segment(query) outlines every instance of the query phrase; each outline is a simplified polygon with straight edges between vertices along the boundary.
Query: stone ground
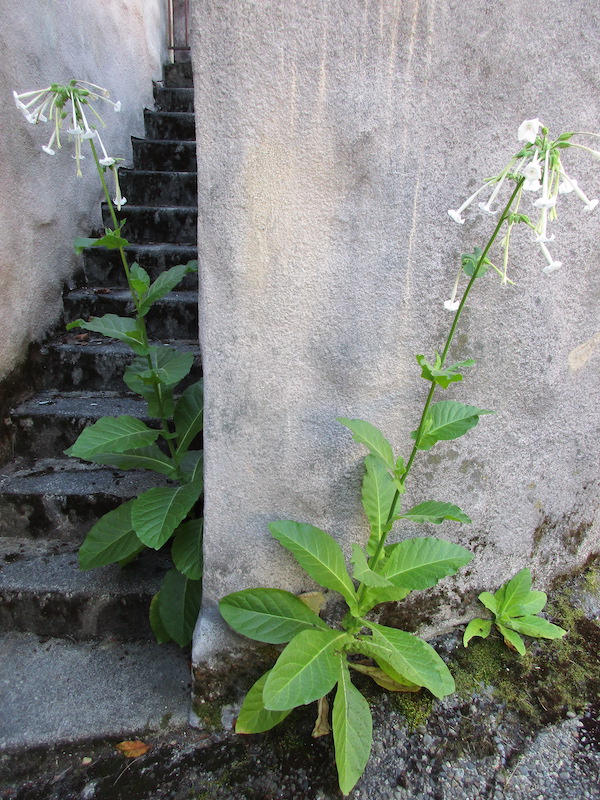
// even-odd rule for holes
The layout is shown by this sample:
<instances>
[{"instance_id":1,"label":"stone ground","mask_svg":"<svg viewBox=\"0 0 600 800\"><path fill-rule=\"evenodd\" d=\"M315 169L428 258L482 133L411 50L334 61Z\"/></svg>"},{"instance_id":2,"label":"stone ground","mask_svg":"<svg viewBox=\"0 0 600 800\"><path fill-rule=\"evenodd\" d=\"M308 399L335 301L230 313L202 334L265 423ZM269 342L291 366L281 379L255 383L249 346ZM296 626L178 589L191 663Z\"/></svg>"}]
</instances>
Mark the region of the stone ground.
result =
<instances>
[{"instance_id":1,"label":"stone ground","mask_svg":"<svg viewBox=\"0 0 600 800\"><path fill-rule=\"evenodd\" d=\"M477 640L466 650L460 645L460 632L448 634L434 643L456 676L457 692L440 703L424 695L388 695L371 684L359 683L371 703L374 721L374 739L370 763L351 796L352 800L582 800L600 800L600 590L597 569L564 585L547 612L570 631L568 637L558 642L533 642L525 659L508 651L499 639ZM111 736L40 747L22 746L0 752L0 790L5 800L306 800L339 800L331 737L312 739L313 707L298 710L272 732L250 737L236 736L232 730L237 705L206 709L212 729L198 730L181 724L181 717ZM123 738L140 738L151 746L145 755L127 760L114 746Z\"/></svg>"}]
</instances>

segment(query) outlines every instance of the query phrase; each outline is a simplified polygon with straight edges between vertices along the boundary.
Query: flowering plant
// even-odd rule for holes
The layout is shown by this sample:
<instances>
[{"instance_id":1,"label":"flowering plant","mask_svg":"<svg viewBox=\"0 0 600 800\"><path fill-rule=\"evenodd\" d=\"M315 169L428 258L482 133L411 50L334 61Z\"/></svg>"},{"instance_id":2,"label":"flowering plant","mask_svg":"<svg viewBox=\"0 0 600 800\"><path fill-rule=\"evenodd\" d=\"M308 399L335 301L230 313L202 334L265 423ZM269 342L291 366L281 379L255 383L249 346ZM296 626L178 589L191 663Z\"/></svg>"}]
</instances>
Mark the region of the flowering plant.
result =
<instances>
[{"instance_id":1,"label":"flowering plant","mask_svg":"<svg viewBox=\"0 0 600 800\"><path fill-rule=\"evenodd\" d=\"M123 376L126 386L146 400L148 416L157 420L153 427L129 415L102 418L85 429L66 453L81 459L122 469L149 469L167 477L170 485L153 488L104 515L89 531L78 553L81 570L118 562L122 567L147 548L158 550L171 540L174 568L168 571L150 606L150 622L158 642L173 640L182 646L190 642L201 599L203 520L195 514L194 508L202 493L202 450L190 449L203 424L202 381L194 382L176 397L177 385L188 375L195 357L160 343L150 342L145 321L154 303L169 293L189 273L197 270L196 260L169 268L152 281L146 270L137 263L129 264L125 250L129 243L122 233L125 222L116 215L126 201L120 190L117 165L122 159L108 155L97 128L106 126L93 104L100 99L119 112L121 103L110 101L108 91L94 84L73 80L66 85L52 84L44 89L13 95L17 106L30 124L50 123L54 128L43 151L53 156L62 145L63 126L74 145L77 176L81 176L82 146L89 144L113 224L100 238L76 238L75 247L77 253L90 246L118 250L135 311L134 318L112 314L69 322L66 329L81 328L123 341L131 348L133 357ZM115 197L112 201L105 178L107 168L115 181Z\"/></svg>"},{"instance_id":2,"label":"flowering plant","mask_svg":"<svg viewBox=\"0 0 600 800\"><path fill-rule=\"evenodd\" d=\"M463 380L464 370L475 363L471 358L448 366L446 362L461 315L476 280L493 266L506 284L511 229L520 222L533 230L548 264L543 270L547 275L560 266L548 253L548 223L555 220L557 195L573 190L584 202L586 211L592 211L599 201L588 199L562 165L561 151L578 146L570 141L575 134L566 132L553 141L538 119L524 121L517 136L526 143L499 174L487 180L463 205L448 212L452 219L463 225L463 212L491 186L490 196L478 205L483 213L498 216L495 227L485 247L463 255L452 295L444 305L455 313L444 346L431 360L421 353L415 357L429 388L407 460L397 456L384 433L368 422L359 419L337 418L367 450L361 496L369 531L365 546L353 543L349 569L341 548L333 536L311 525L282 519L268 525L272 536L291 553L310 578L342 598L348 610L335 627L321 620L319 604L309 609L303 599L278 589L252 588L230 594L220 600L221 615L235 631L257 641L285 645L274 666L251 687L242 704L235 731L245 734L269 730L288 716L295 707L314 701L319 702L314 737L329 732L327 695L335 688L332 727L340 789L347 795L363 773L370 755L372 724L368 703L351 681L351 670L365 674L389 691L418 691L423 687L439 699L454 691L454 681L447 666L431 646L412 634L379 624L370 613L381 603L401 601L411 592L427 590L471 561L472 553L456 544L433 537L413 537L390 544L386 542L396 522L442 524L446 519L466 524L472 522L460 507L445 501L427 500L405 510L402 506L409 474L418 454L446 441L457 439L476 426L482 416L493 412L451 400L432 403L435 393ZM530 571L523 570L486 605L496 614L496 625L505 638L517 647L517 629L528 635L556 638L565 632L536 616L546 601L542 592L530 592ZM473 635L486 636L491 630L492 621L475 620L466 631L465 644ZM496 268L487 255L504 228L502 268ZM521 209L525 192L541 193L532 205L540 212L536 223ZM504 185L513 185L505 205L496 204ZM463 272L469 280L460 300L456 297Z\"/></svg>"}]
</instances>

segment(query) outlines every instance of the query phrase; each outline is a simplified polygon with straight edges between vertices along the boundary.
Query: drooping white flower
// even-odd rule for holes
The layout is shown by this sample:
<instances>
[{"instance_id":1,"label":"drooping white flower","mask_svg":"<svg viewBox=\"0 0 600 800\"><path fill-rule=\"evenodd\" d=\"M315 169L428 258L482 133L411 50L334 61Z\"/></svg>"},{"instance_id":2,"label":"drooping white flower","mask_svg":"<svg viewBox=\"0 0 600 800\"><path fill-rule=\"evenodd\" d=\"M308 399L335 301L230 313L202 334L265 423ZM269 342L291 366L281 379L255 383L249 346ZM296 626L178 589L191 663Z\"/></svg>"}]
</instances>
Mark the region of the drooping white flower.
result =
<instances>
[{"instance_id":1,"label":"drooping white flower","mask_svg":"<svg viewBox=\"0 0 600 800\"><path fill-rule=\"evenodd\" d=\"M122 206L127 202L126 198L122 196L118 176L118 172L116 167L114 164L110 166L115 182L115 191L116 195L113 201L117 207L120 212Z\"/></svg>"},{"instance_id":2,"label":"drooping white flower","mask_svg":"<svg viewBox=\"0 0 600 800\"><path fill-rule=\"evenodd\" d=\"M540 241L539 243L543 254L548 262L547 266L543 268L543 273L547 275L550 274L562 266L562 262L553 259L545 243Z\"/></svg>"},{"instance_id":3,"label":"drooping white flower","mask_svg":"<svg viewBox=\"0 0 600 800\"><path fill-rule=\"evenodd\" d=\"M590 200L584 192L580 188L576 179L568 177L563 173L563 176L568 182L571 185L572 189L579 198L585 205L583 210L588 213L594 210L598 204L598 199L594 199Z\"/></svg>"},{"instance_id":4,"label":"drooping white flower","mask_svg":"<svg viewBox=\"0 0 600 800\"><path fill-rule=\"evenodd\" d=\"M518 128L518 141L527 141L532 144L535 143L541 123L539 118L528 120L524 120Z\"/></svg>"},{"instance_id":5,"label":"drooping white flower","mask_svg":"<svg viewBox=\"0 0 600 800\"><path fill-rule=\"evenodd\" d=\"M464 224L465 220L462 216L462 212L466 210L481 192L489 186L485 183L474 193L457 209L452 209L448 210L449 216L456 222L460 224Z\"/></svg>"},{"instance_id":6,"label":"drooping white flower","mask_svg":"<svg viewBox=\"0 0 600 800\"><path fill-rule=\"evenodd\" d=\"M522 169L522 173L526 179L526 182L539 182L542 176L542 167L539 158L538 151L536 150L535 154L531 161Z\"/></svg>"},{"instance_id":7,"label":"drooping white flower","mask_svg":"<svg viewBox=\"0 0 600 800\"><path fill-rule=\"evenodd\" d=\"M456 300L449 299L444 302L444 308L450 311L456 311L460 305L460 301Z\"/></svg>"}]
</instances>

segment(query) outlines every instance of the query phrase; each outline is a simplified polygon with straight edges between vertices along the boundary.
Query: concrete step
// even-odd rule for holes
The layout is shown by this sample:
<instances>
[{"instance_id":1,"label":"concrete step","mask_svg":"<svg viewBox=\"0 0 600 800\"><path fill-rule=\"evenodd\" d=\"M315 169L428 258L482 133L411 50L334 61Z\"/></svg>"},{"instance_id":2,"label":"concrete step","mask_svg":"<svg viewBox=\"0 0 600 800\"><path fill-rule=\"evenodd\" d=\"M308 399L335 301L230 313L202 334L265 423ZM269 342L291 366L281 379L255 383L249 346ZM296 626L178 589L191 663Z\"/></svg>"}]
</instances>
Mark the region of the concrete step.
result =
<instances>
[{"instance_id":1,"label":"concrete step","mask_svg":"<svg viewBox=\"0 0 600 800\"><path fill-rule=\"evenodd\" d=\"M136 244L124 249L130 263L138 262L150 275L153 281L161 272L171 267L197 258L197 250L196 246L161 243L159 244ZM91 247L83 250L83 269L88 284L92 286L127 286L120 257L117 251ZM189 274L179 285L178 290L189 290L197 287L197 274Z\"/></svg>"},{"instance_id":2,"label":"concrete step","mask_svg":"<svg viewBox=\"0 0 600 800\"><path fill-rule=\"evenodd\" d=\"M197 207L192 206L159 207L126 205L117 214L118 218L127 220L122 234L129 240L138 244L170 242L182 245L195 246L197 241ZM102 209L104 224L108 227L112 227L112 220L107 206L103 204Z\"/></svg>"},{"instance_id":3,"label":"concrete step","mask_svg":"<svg viewBox=\"0 0 600 800\"><path fill-rule=\"evenodd\" d=\"M144 117L146 137L153 140L162 140L195 141L195 115L191 112L157 111L146 109L144 111Z\"/></svg>"},{"instance_id":4,"label":"concrete step","mask_svg":"<svg viewBox=\"0 0 600 800\"><path fill-rule=\"evenodd\" d=\"M147 332L151 338L163 340L172 339L193 339L198 337L198 297L196 291L174 291L155 303L146 317ZM132 303L129 291L125 289L106 289L97 287L74 290L64 297L64 312L66 320L87 319L92 316L101 316L108 313L112 313L122 316L131 316L133 312Z\"/></svg>"},{"instance_id":5,"label":"concrete step","mask_svg":"<svg viewBox=\"0 0 600 800\"><path fill-rule=\"evenodd\" d=\"M154 141L132 137L133 165L135 169L174 172L193 172L197 171L196 152L196 143L172 140Z\"/></svg>"},{"instance_id":6,"label":"concrete step","mask_svg":"<svg viewBox=\"0 0 600 800\"><path fill-rule=\"evenodd\" d=\"M55 389L62 392L87 391L128 391L123 379L123 371L132 359L133 355L131 350L125 343L85 331L79 333L72 331L45 343L40 347L35 368L35 383L37 391ZM193 352L195 359L194 366L189 374L179 386L181 390L201 377L201 360L198 342L193 340L176 340L163 342L153 341L154 345L165 344L173 347L180 352Z\"/></svg>"},{"instance_id":7,"label":"concrete step","mask_svg":"<svg viewBox=\"0 0 600 800\"><path fill-rule=\"evenodd\" d=\"M20 457L30 462L38 458L61 458L65 450L72 445L83 428L104 416L130 415L144 420L147 424L152 425L154 421L147 417L145 400L133 395L129 396L114 392L91 392L61 393L57 391L46 391L38 394L13 409L10 416L13 433L14 452Z\"/></svg>"},{"instance_id":8,"label":"concrete step","mask_svg":"<svg viewBox=\"0 0 600 800\"><path fill-rule=\"evenodd\" d=\"M122 191L128 202L125 211L130 206L197 206L197 172L172 172L144 170L136 170L120 169L119 176Z\"/></svg>"},{"instance_id":9,"label":"concrete step","mask_svg":"<svg viewBox=\"0 0 600 800\"><path fill-rule=\"evenodd\" d=\"M156 109L160 111L185 112L189 113L194 111L194 89L190 87L180 88L163 87L155 84L154 89L154 96Z\"/></svg>"},{"instance_id":10,"label":"concrete step","mask_svg":"<svg viewBox=\"0 0 600 800\"><path fill-rule=\"evenodd\" d=\"M0 564L0 633L15 631L33 633L43 636L68 636L76 640L111 638L152 641L153 637L148 618L149 601L159 588L163 576L169 567L168 560L159 553L146 551L124 568L112 565L83 572L79 570L77 553L54 552L51 548L23 549L21 558L6 561L6 556L14 553L14 540L0 542L0 550L4 551L5 557Z\"/></svg>"},{"instance_id":11,"label":"concrete step","mask_svg":"<svg viewBox=\"0 0 600 800\"><path fill-rule=\"evenodd\" d=\"M38 458L32 466L27 466L22 459L6 465L0 471L0 535L5 541L13 539L60 542L78 546L98 519L124 502L155 486L169 484L165 477L153 472L141 470L125 471L84 462L73 458ZM13 560L22 560L18 552Z\"/></svg>"},{"instance_id":12,"label":"concrete step","mask_svg":"<svg viewBox=\"0 0 600 800\"><path fill-rule=\"evenodd\" d=\"M193 88L193 72L191 62L182 62L184 63L165 64L163 68L163 86L171 88Z\"/></svg>"},{"instance_id":13,"label":"concrete step","mask_svg":"<svg viewBox=\"0 0 600 800\"><path fill-rule=\"evenodd\" d=\"M6 754L28 748L43 748L106 737L118 740L135 739L157 730L165 731L187 724L190 704L189 657L186 651L172 644L158 646L148 642L74 642L69 639L46 638L34 634L10 632L0 635L0 690L3 700L3 712L0 716L0 751Z\"/></svg>"}]
</instances>

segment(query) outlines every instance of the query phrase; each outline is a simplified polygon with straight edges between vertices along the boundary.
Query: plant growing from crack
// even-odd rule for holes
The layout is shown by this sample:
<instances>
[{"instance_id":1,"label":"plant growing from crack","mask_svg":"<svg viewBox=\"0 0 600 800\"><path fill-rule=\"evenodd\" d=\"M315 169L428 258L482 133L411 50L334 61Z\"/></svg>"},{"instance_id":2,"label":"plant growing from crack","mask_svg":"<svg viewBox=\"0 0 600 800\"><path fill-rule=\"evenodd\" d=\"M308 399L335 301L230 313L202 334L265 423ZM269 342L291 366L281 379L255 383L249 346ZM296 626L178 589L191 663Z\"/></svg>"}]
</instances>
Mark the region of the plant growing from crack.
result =
<instances>
[{"instance_id":1,"label":"plant growing from crack","mask_svg":"<svg viewBox=\"0 0 600 800\"><path fill-rule=\"evenodd\" d=\"M79 567L85 570L114 563L124 566L147 548L159 550L170 541L174 567L168 571L150 605L150 621L158 642L173 640L183 647L190 642L200 605L202 568L202 519L194 511L202 493L202 450L192 449L203 424L202 380L190 385L176 397L178 384L191 372L194 354L150 341L145 320L153 305L175 288L187 274L197 271L196 260L165 270L154 282L138 263L129 264L125 250L129 243L121 234L126 221L116 216L126 202L120 191L116 159L108 155L97 127L105 124L93 104L100 99L119 111L121 103L112 103L105 88L72 79L65 87L55 83L42 90L13 95L17 106L31 124L50 122L53 131L43 150L51 156L62 146L63 126L74 145L77 177L81 175L82 150L88 142L113 224L100 238L76 238L74 247L79 254L85 247L101 247L118 251L135 310L133 318L112 314L69 322L66 329L81 328L124 342L133 350L133 358L122 376L128 388L145 399L150 425L132 416L104 417L85 429L66 453L77 458L125 470L148 469L167 477L169 485L152 488L104 515L90 530L79 550ZM115 183L115 199L111 198L106 179L109 170Z\"/></svg>"},{"instance_id":2,"label":"plant growing from crack","mask_svg":"<svg viewBox=\"0 0 600 800\"><path fill-rule=\"evenodd\" d=\"M599 201L588 199L562 165L561 152L578 145L570 142L575 133L565 133L552 141L538 119L525 121L518 130L518 139L525 143L500 173L488 181L458 209L448 212L459 225L465 221L462 215L478 196L491 189L487 202L479 202L482 212L499 217L485 248L463 255L452 295L443 305L454 314L446 342L432 360L423 355L415 356L429 388L407 461L396 456L388 439L368 421L338 418L367 449L361 501L371 531L365 547L353 543L350 575L340 546L330 534L309 524L282 519L268 525L272 536L290 551L307 574L322 587L340 594L348 609L336 628L329 625L299 597L280 589L252 588L229 594L220 601L221 615L235 631L257 641L286 645L273 667L251 687L242 705L236 725L237 733L251 734L269 730L288 716L294 708L317 700L318 713L314 736L328 732L327 695L336 687L331 717L340 789L348 795L367 766L371 748L372 722L368 703L351 681L351 670L362 672L390 691L417 691L423 687L440 699L454 691L454 680L443 660L428 643L409 633L377 623L368 615L379 603L401 601L411 592L427 590L471 561L472 553L460 546L435 537L415 537L388 544L388 536L397 521L440 524L447 519L469 524L470 518L456 505L431 499L403 511L401 503L416 456L441 442L456 439L477 425L481 416L492 412L448 399L433 403L435 393L463 379L464 370L475 362L468 360L448 365L447 358L463 311L475 283L492 266L508 284L508 252L515 225L531 228L547 262L543 272L548 275L562 265L547 250L549 223L555 220L558 194L575 192L589 213ZM500 591L506 600L508 587L518 587L523 603L512 610L535 615L541 608L541 593L530 595L524 570ZM496 592L494 609L504 627L519 630L519 622L505 620L506 607ZM540 213L536 222L520 209L526 191L537 197L532 206ZM559 633L556 625L528 620L527 632L533 630ZM488 257L496 240L502 245L502 267L495 266ZM507 183L513 186L503 208L494 206L500 192ZM469 280L459 300L457 291L464 276ZM471 622L468 640L476 626Z\"/></svg>"}]
</instances>

